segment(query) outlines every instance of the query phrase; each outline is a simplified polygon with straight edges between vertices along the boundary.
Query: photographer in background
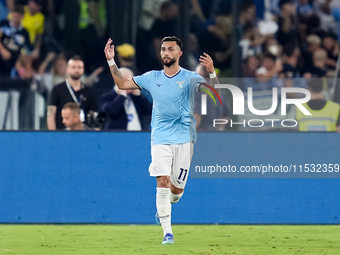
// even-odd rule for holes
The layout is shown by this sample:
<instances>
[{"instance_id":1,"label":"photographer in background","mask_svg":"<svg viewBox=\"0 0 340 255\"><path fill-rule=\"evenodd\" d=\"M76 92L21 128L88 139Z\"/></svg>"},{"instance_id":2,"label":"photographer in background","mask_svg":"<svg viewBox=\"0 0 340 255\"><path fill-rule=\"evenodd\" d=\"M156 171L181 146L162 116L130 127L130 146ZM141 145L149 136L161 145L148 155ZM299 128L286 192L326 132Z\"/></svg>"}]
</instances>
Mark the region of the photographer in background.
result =
<instances>
[{"instance_id":1,"label":"photographer in background","mask_svg":"<svg viewBox=\"0 0 340 255\"><path fill-rule=\"evenodd\" d=\"M65 127L62 120L61 111L63 107L66 103L72 102L77 104L81 110L80 115L80 119L83 123L87 114L95 112L97 109L97 103L94 94L93 90L82 83L80 78L84 73L84 64L79 56L75 56L68 61L67 66L67 72L68 78L66 81L54 86L50 95L47 112L47 122L49 130L64 129Z\"/></svg>"},{"instance_id":2,"label":"photographer in background","mask_svg":"<svg viewBox=\"0 0 340 255\"><path fill-rule=\"evenodd\" d=\"M86 130L90 131L95 129L89 127L81 122L80 117L81 108L75 103L68 103L63 106L61 114L62 115L63 123L64 124L66 128L64 129L69 130Z\"/></svg>"}]
</instances>

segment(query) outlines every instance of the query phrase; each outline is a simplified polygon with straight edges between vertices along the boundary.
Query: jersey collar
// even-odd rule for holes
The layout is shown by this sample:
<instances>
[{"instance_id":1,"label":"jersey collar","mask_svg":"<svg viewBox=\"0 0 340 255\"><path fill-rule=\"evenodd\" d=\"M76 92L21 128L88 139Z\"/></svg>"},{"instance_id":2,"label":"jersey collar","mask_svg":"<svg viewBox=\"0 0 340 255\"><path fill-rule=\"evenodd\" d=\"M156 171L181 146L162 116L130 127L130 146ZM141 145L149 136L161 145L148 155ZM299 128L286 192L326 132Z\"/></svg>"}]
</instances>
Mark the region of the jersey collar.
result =
<instances>
[{"instance_id":1,"label":"jersey collar","mask_svg":"<svg viewBox=\"0 0 340 255\"><path fill-rule=\"evenodd\" d=\"M170 76L165 73L164 70L163 68L163 73L166 77L171 78L172 78L179 74L182 69L181 66L178 71L174 74Z\"/></svg>"}]
</instances>

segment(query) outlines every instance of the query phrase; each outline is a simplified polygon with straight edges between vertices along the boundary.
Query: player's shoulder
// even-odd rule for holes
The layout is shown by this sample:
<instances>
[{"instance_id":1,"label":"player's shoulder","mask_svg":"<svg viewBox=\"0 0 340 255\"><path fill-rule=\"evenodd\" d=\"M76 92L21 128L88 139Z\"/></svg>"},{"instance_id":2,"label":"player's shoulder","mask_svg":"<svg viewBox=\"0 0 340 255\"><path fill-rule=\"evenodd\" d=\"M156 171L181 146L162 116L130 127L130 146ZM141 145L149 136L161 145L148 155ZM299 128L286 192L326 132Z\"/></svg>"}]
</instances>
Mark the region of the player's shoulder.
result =
<instances>
[{"instance_id":1,"label":"player's shoulder","mask_svg":"<svg viewBox=\"0 0 340 255\"><path fill-rule=\"evenodd\" d=\"M159 71L155 70L152 70L148 71L140 75L141 76L149 76L154 75Z\"/></svg>"},{"instance_id":2,"label":"player's shoulder","mask_svg":"<svg viewBox=\"0 0 340 255\"><path fill-rule=\"evenodd\" d=\"M188 77L193 78L202 78L202 76L201 76L194 71L189 70L184 68L181 68L181 70L182 74Z\"/></svg>"}]
</instances>

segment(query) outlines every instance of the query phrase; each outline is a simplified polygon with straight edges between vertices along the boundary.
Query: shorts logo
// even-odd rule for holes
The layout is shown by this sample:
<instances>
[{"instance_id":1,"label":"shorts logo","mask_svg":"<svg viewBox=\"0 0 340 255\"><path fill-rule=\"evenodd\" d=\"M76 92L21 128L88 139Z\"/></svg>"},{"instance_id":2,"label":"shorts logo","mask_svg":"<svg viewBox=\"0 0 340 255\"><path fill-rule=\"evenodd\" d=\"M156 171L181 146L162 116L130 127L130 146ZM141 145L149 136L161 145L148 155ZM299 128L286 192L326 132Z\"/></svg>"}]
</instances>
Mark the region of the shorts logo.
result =
<instances>
[{"instance_id":1,"label":"shorts logo","mask_svg":"<svg viewBox=\"0 0 340 255\"><path fill-rule=\"evenodd\" d=\"M185 80L180 82L176 82L179 86L181 90L183 88L183 84L185 81Z\"/></svg>"}]
</instances>

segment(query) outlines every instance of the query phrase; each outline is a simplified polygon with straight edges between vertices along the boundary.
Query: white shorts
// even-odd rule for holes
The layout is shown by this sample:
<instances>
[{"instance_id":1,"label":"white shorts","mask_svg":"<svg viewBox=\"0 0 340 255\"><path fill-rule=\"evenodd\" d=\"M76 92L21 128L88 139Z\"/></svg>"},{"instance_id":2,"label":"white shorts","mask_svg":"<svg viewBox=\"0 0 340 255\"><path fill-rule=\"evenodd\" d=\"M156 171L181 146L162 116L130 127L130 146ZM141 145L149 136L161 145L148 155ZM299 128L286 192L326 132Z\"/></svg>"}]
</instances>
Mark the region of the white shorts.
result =
<instances>
[{"instance_id":1,"label":"white shorts","mask_svg":"<svg viewBox=\"0 0 340 255\"><path fill-rule=\"evenodd\" d=\"M186 142L188 143L164 145L160 144L151 146L151 150L152 161L149 168L150 177L151 176L155 177L160 176L170 176L170 180L172 184L176 187L180 189L184 189L189 175L189 170L193 153L194 144L191 142Z\"/></svg>"}]
</instances>

